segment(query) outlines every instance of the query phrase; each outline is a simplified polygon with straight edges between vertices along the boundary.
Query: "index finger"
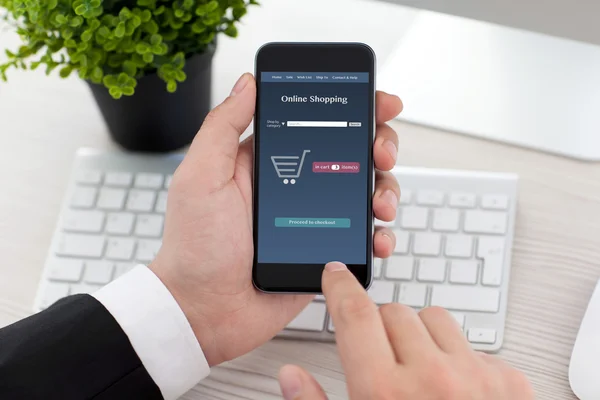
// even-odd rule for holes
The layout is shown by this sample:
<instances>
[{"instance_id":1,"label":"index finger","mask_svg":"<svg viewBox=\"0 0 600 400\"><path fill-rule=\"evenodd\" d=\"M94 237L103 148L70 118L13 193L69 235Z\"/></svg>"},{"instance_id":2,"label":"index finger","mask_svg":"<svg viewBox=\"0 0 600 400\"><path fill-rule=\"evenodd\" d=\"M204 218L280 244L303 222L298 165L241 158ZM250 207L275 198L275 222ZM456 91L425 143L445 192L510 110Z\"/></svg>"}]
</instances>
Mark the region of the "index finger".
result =
<instances>
[{"instance_id":1,"label":"index finger","mask_svg":"<svg viewBox=\"0 0 600 400\"><path fill-rule=\"evenodd\" d=\"M400 98L397 96L386 93L382 91L376 91L376 120L377 124L381 124L386 122L396 117L401 112L403 108L403 104Z\"/></svg>"},{"instance_id":2,"label":"index finger","mask_svg":"<svg viewBox=\"0 0 600 400\"><path fill-rule=\"evenodd\" d=\"M389 341L381 318L376 305L372 302L367 293L354 276L343 263L334 262L326 265L322 278L322 285L329 312L334 324L336 335L336 342L349 387L366 388L373 382L369 373L392 368L396 363L394 353Z\"/></svg>"}]
</instances>

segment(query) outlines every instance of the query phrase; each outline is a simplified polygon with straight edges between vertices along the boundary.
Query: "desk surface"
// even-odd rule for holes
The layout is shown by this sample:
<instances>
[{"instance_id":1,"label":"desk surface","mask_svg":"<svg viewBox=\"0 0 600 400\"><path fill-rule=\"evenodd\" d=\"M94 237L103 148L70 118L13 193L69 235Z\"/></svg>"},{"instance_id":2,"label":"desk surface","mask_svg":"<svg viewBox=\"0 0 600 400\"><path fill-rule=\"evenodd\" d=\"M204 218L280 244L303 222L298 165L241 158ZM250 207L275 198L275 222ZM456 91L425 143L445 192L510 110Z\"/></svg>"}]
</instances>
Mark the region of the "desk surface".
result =
<instances>
[{"instance_id":1,"label":"desk surface","mask_svg":"<svg viewBox=\"0 0 600 400\"><path fill-rule=\"evenodd\" d=\"M521 177L506 330L505 345L499 356L525 372L531 380L540 399L575 399L568 386L568 362L581 318L600 272L600 165L585 163L398 122L393 122L400 136L399 162L405 165L514 172ZM0 255L0 327L13 322L29 314L63 195L75 150L80 147L113 148L105 126L85 84L74 77L65 81L36 72L11 72L9 84L0 83ZM250 12L237 40L221 39L214 65L214 101L222 99L241 72L252 69L254 51L262 42L277 40L361 40L371 44L383 61L415 12L384 4L354 0L353 7L348 7L348 0L332 0L325 6L319 0L302 0L303 10L290 0L261 0L263 6ZM247 356L213 369L211 376L185 395L183 399L280 399L280 393L274 376L284 363L297 363L312 371L333 399L346 398L344 380L334 346L330 344L274 340ZM17 38L0 26L0 42L16 46ZM313 28L307 28L304 16L314 22ZM373 18L364 18L367 7ZM338 19L329 18L335 11Z\"/></svg>"}]
</instances>

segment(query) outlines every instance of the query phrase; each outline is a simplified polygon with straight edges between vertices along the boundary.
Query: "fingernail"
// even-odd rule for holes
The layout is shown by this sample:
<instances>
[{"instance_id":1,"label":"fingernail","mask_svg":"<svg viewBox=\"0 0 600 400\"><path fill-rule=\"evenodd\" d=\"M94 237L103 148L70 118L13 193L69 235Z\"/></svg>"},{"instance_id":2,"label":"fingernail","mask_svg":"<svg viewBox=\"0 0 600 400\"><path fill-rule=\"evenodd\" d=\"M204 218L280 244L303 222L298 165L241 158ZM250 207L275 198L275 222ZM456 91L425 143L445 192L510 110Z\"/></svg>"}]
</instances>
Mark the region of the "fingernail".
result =
<instances>
[{"instance_id":1,"label":"fingernail","mask_svg":"<svg viewBox=\"0 0 600 400\"><path fill-rule=\"evenodd\" d=\"M394 208L397 208L398 204L398 198L393 190L386 190L381 196L382 199L389 204Z\"/></svg>"},{"instance_id":2,"label":"fingernail","mask_svg":"<svg viewBox=\"0 0 600 400\"><path fill-rule=\"evenodd\" d=\"M302 381L299 373L294 367L290 366L284 366L281 370L279 376L282 393L285 400L293 400L299 396L301 392L302 388Z\"/></svg>"},{"instance_id":3,"label":"fingernail","mask_svg":"<svg viewBox=\"0 0 600 400\"><path fill-rule=\"evenodd\" d=\"M238 80L234 86L230 94L230 96L234 96L239 93L244 89L247 84L249 80L249 75L248 73L244 73Z\"/></svg>"},{"instance_id":4,"label":"fingernail","mask_svg":"<svg viewBox=\"0 0 600 400\"><path fill-rule=\"evenodd\" d=\"M383 147L387 150L394 160L394 163L397 159L397 150L398 152L396 145L390 140L385 140L383 144Z\"/></svg>"},{"instance_id":5,"label":"fingernail","mask_svg":"<svg viewBox=\"0 0 600 400\"><path fill-rule=\"evenodd\" d=\"M327 264L326 263L325 269L329 272L335 272L340 271L347 270L347 266L344 264L340 262L331 262Z\"/></svg>"}]
</instances>

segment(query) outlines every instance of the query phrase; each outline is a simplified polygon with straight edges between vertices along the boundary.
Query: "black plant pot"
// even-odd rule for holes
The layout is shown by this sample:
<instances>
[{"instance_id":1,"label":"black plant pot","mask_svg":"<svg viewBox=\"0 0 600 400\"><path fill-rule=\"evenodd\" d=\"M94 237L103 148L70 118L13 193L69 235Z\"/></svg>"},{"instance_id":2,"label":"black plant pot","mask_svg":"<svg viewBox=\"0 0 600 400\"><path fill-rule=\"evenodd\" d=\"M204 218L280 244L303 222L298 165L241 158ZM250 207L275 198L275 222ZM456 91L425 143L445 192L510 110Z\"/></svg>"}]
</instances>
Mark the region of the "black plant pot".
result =
<instances>
[{"instance_id":1,"label":"black plant pot","mask_svg":"<svg viewBox=\"0 0 600 400\"><path fill-rule=\"evenodd\" d=\"M150 152L166 152L179 149L191 142L211 107L211 69L215 46L211 45L204 53L195 55L186 60L184 71L187 76L186 82L179 83L175 93L166 92L166 83L159 78L156 73L139 78L134 96L124 96L117 100L112 98L107 89L102 85L88 83L114 140L124 148L131 151Z\"/></svg>"}]
</instances>

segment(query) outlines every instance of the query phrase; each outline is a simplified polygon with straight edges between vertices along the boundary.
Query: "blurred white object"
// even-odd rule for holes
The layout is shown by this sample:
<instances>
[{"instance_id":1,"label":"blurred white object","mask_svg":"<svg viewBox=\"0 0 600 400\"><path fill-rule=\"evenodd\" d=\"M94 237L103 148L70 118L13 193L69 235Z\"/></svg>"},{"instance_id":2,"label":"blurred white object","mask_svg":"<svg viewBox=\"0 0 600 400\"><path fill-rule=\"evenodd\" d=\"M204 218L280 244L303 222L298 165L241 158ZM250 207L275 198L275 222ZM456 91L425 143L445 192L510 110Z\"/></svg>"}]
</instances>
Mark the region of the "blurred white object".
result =
<instances>
[{"instance_id":1,"label":"blurred white object","mask_svg":"<svg viewBox=\"0 0 600 400\"><path fill-rule=\"evenodd\" d=\"M395 53L389 57L378 79L378 87L401 95L405 107L400 119L415 123L500 141L585 160L600 161L600 112L600 47L594 45L427 11L419 11L406 33L401 37Z\"/></svg>"}]
</instances>

